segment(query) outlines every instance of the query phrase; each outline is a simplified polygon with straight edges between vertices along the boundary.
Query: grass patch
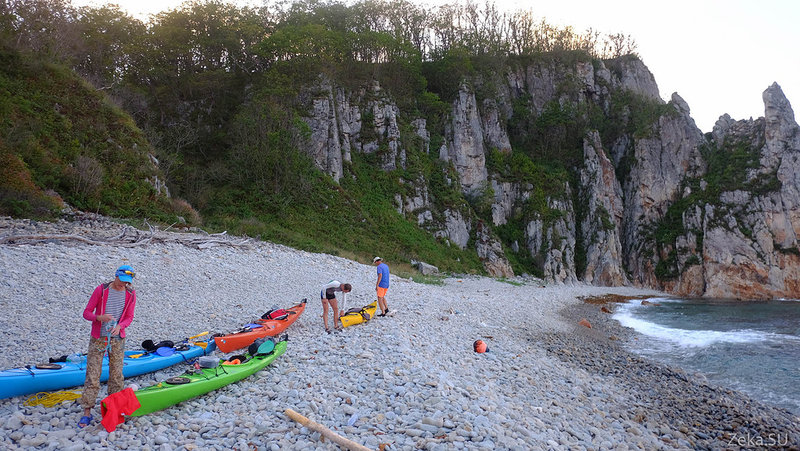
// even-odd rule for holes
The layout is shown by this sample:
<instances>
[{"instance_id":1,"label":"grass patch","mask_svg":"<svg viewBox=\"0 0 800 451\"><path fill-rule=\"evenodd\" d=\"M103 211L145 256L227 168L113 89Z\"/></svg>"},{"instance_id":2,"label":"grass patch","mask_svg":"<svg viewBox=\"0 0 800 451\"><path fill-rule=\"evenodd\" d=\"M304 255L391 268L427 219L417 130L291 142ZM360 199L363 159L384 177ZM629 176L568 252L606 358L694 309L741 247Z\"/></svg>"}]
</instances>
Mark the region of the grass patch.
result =
<instances>
[{"instance_id":1,"label":"grass patch","mask_svg":"<svg viewBox=\"0 0 800 451\"><path fill-rule=\"evenodd\" d=\"M411 280L417 283L425 284L430 285L441 286L445 285L444 280L447 276L441 275L427 275L417 274L407 277Z\"/></svg>"},{"instance_id":2,"label":"grass patch","mask_svg":"<svg viewBox=\"0 0 800 451\"><path fill-rule=\"evenodd\" d=\"M512 280L508 279L504 277L503 277L496 279L496 280L515 286L523 286L526 284L525 283Z\"/></svg>"},{"instance_id":3,"label":"grass patch","mask_svg":"<svg viewBox=\"0 0 800 451\"><path fill-rule=\"evenodd\" d=\"M354 153L352 163L347 165L340 185L311 166L298 165L288 171L301 171L285 178L287 184L284 189L272 191L243 181L240 187L229 186L215 190L209 198L208 207L203 213L210 228L216 230L227 230L313 252L321 252L369 263L376 254L392 264L393 274L404 270L400 265L407 265L406 271L409 275L416 274L409 264L412 259L428 262L446 272L482 273L482 266L474 249L463 250L455 246L449 246L396 211L394 203L395 195L407 189L400 181L402 170L388 172L376 171L370 160L375 156ZM297 152L285 148L283 152ZM303 187L294 186L302 181Z\"/></svg>"}]
</instances>

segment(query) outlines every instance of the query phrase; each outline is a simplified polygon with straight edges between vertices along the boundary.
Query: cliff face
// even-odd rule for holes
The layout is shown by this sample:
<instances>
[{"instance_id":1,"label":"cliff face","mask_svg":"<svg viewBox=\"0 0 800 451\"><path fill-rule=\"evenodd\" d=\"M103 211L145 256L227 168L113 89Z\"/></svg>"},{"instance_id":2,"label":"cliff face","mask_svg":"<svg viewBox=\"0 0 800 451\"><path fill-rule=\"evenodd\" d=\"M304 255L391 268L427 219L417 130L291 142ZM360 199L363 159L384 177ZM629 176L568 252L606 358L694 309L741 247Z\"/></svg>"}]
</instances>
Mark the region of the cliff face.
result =
<instances>
[{"instance_id":1,"label":"cliff face","mask_svg":"<svg viewBox=\"0 0 800 451\"><path fill-rule=\"evenodd\" d=\"M462 187L465 193L473 192L486 182L488 176L486 168L486 143L484 139L484 129L474 92L463 84L453 105L451 120L445 128L445 135L448 143L440 149L440 159L452 162L459 176Z\"/></svg>"},{"instance_id":2,"label":"cliff face","mask_svg":"<svg viewBox=\"0 0 800 451\"><path fill-rule=\"evenodd\" d=\"M599 135L596 131L589 134L584 143L584 154L585 166L580 172L581 201L586 203L586 214L581 223L581 238L584 243L588 243L586 268L582 279L589 283L606 286L615 286L628 284L628 279L623 269L623 257L619 232L624 221L624 212L621 187L615 175L614 167L603 148Z\"/></svg>"},{"instance_id":3,"label":"cliff face","mask_svg":"<svg viewBox=\"0 0 800 451\"><path fill-rule=\"evenodd\" d=\"M655 271L657 263L667 258L669 251L662 255L652 255L653 244L648 235L655 225L663 219L668 209L681 195L682 184L686 178L695 177L703 173L705 167L698 147L706 141L689 115L689 108L680 97L674 94L669 105L675 108L659 118L649 129L647 137L625 137L630 144L627 150L631 164L629 176L624 182L624 210L622 243L626 267L631 274L632 281L638 285L653 287L661 286Z\"/></svg>"},{"instance_id":4,"label":"cliff face","mask_svg":"<svg viewBox=\"0 0 800 451\"><path fill-rule=\"evenodd\" d=\"M739 189L721 192L717 202L697 203L685 216L684 222L688 227L702 232L702 248L692 252L701 252L702 260L690 266L671 288L678 293L730 298L796 298L800 292L800 254L798 250L798 240L800 205L800 178L798 174L800 158L800 132L791 107L778 85L774 84L763 93L766 115L762 119L735 122L725 115L715 125L712 139L717 145L743 143L756 151L752 156L753 163L744 171L744 180ZM687 237L683 242L693 242L692 237Z\"/></svg>"},{"instance_id":5,"label":"cliff face","mask_svg":"<svg viewBox=\"0 0 800 451\"><path fill-rule=\"evenodd\" d=\"M662 101L652 73L635 57L610 61L541 61L511 67L490 79L464 80L441 130L428 130L428 118L407 116L376 83L363 92L347 93L330 81L317 88L306 120L312 131L307 147L317 166L337 179L343 175L343 164L351 160L351 152L379 153L381 170L403 169L410 152L434 153L445 168L444 180L466 200L459 206L437 204L428 179L400 180L408 188L395 196L396 211L458 247L474 246L490 275L513 276L507 253L525 254L547 280L558 283L584 282L610 286L630 284L667 290L684 295L749 298L800 297L800 253L797 241L800 224L800 134L791 106L776 84L764 91L765 118L736 122L725 114L705 137L692 120L688 104L675 93L667 104ZM583 124L579 161L567 170L573 175L556 182L509 176L520 162L511 157L518 153L534 153L539 149L520 138L519 133L542 133L541 129L512 130L511 123L519 124L520 114L540 119L554 110L576 112L570 121ZM508 158L505 173L489 161ZM439 148L430 148L432 133L442 138ZM503 241L497 231L517 230ZM494 95L486 96L486 85L494 86Z\"/></svg>"}]
</instances>

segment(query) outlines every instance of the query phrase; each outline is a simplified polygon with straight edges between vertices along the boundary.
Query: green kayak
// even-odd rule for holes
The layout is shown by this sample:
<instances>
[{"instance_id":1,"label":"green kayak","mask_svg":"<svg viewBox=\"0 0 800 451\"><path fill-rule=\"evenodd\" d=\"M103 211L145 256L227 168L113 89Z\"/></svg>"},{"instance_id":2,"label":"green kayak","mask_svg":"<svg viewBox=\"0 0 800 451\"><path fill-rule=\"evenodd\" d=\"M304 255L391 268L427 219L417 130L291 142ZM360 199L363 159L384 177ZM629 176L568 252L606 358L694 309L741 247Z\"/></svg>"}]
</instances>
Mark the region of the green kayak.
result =
<instances>
[{"instance_id":1,"label":"green kayak","mask_svg":"<svg viewBox=\"0 0 800 451\"><path fill-rule=\"evenodd\" d=\"M134 392L141 406L131 416L139 416L158 411L178 403L201 395L240 380L264 368L285 352L288 342L284 339L276 344L270 353L253 355L247 354L229 358L234 362L238 360L239 364L223 364L224 359L220 360L219 365L214 368L205 368L198 370L189 371L178 377L170 378L157 384L137 390Z\"/></svg>"}]
</instances>

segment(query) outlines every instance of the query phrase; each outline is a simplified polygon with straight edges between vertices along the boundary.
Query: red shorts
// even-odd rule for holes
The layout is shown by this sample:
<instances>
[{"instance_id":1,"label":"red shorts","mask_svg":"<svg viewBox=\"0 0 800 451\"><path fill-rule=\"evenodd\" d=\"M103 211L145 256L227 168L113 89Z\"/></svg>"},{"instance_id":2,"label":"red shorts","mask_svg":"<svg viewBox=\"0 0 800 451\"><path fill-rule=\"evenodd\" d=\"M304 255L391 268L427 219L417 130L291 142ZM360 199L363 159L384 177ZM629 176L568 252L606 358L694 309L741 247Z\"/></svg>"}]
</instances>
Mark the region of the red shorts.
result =
<instances>
[{"instance_id":1,"label":"red shorts","mask_svg":"<svg viewBox=\"0 0 800 451\"><path fill-rule=\"evenodd\" d=\"M386 294L388 290L388 288L377 287L377 297L385 297Z\"/></svg>"}]
</instances>

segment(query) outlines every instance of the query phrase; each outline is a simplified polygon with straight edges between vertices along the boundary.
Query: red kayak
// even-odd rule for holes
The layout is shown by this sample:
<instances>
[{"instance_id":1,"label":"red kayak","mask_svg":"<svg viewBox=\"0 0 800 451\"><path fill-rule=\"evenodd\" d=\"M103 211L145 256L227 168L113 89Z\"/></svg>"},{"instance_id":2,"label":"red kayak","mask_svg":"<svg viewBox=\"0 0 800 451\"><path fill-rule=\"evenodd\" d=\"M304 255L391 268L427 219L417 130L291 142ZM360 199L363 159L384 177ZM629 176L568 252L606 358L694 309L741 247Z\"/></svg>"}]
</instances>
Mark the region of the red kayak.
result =
<instances>
[{"instance_id":1,"label":"red kayak","mask_svg":"<svg viewBox=\"0 0 800 451\"><path fill-rule=\"evenodd\" d=\"M253 343L256 339L268 336L276 336L285 330L300 317L304 310L308 299L303 299L300 303L281 312L278 318L272 319L268 318L270 311L256 322L245 325L238 331L225 335L216 336L214 339L218 349L225 353L246 347Z\"/></svg>"}]
</instances>

